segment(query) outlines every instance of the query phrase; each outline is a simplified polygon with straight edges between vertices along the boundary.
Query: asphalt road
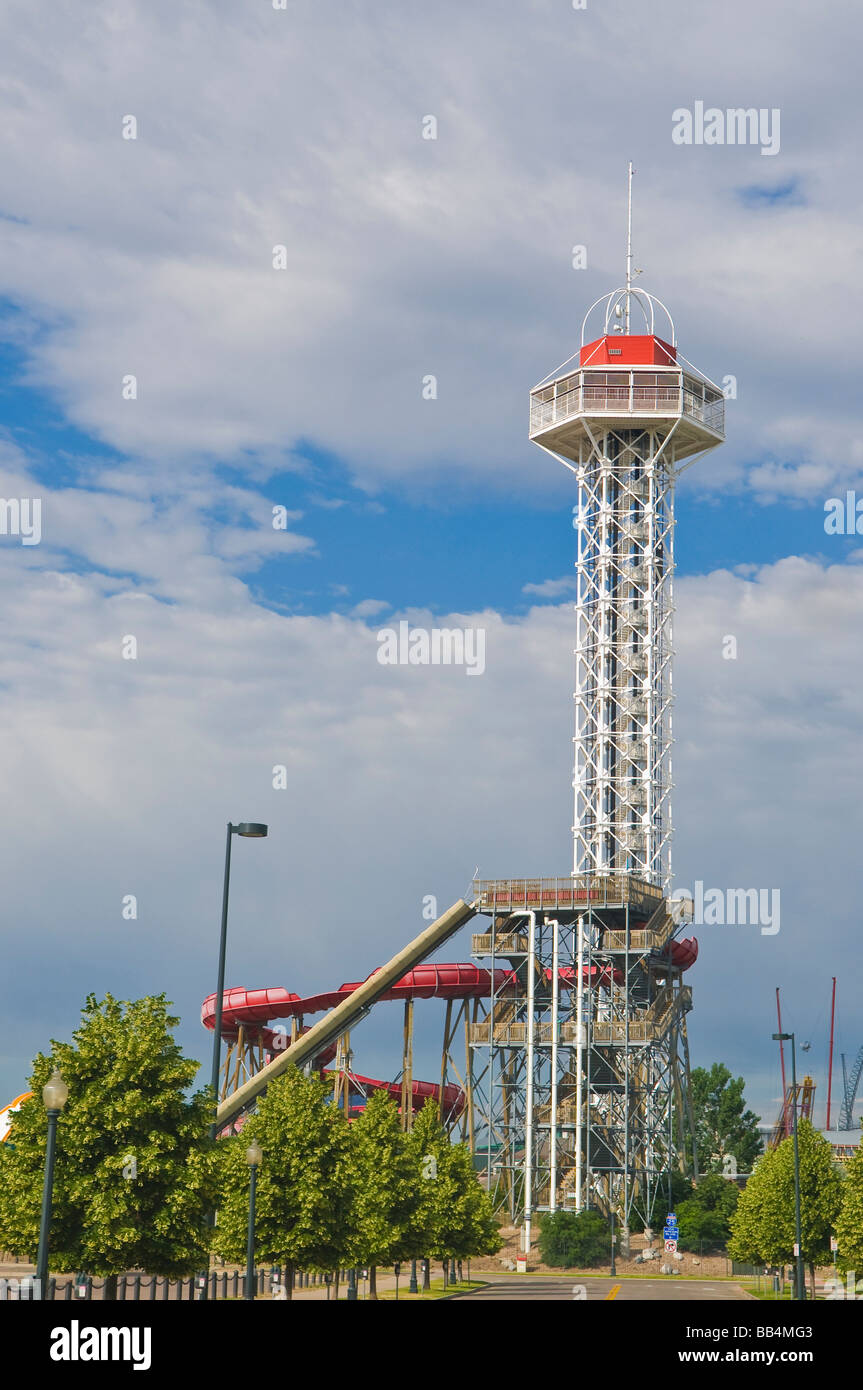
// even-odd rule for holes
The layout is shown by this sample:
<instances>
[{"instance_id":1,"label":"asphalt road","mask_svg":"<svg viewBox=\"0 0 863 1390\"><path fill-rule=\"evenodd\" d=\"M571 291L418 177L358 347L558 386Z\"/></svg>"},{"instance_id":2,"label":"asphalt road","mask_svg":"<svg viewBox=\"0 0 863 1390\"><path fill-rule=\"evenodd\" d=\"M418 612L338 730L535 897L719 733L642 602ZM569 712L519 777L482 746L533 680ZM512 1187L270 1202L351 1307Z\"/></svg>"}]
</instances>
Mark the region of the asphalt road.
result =
<instances>
[{"instance_id":1,"label":"asphalt road","mask_svg":"<svg viewBox=\"0 0 863 1390\"><path fill-rule=\"evenodd\" d=\"M484 1288L460 1301L521 1301L532 1299L547 1301L573 1301L577 1296L575 1289L586 1288L587 1301L609 1300L612 1294L615 1301L748 1301L748 1297L738 1284L715 1281L686 1281L675 1278L616 1280L610 1277L577 1279L572 1277L518 1276L498 1276Z\"/></svg>"}]
</instances>

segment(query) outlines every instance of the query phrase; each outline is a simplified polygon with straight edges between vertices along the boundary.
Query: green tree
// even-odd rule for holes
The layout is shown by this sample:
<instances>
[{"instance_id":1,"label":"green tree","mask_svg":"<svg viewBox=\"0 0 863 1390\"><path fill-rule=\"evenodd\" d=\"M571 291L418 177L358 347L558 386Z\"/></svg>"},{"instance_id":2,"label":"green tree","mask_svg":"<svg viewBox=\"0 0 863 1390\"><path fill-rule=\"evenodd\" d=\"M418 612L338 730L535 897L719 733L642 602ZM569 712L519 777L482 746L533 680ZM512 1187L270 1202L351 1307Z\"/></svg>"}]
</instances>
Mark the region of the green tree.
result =
<instances>
[{"instance_id":1,"label":"green tree","mask_svg":"<svg viewBox=\"0 0 863 1390\"><path fill-rule=\"evenodd\" d=\"M124 1003L108 995L101 1001L89 995L72 1043L52 1042L52 1054L36 1056L29 1084L35 1095L15 1115L10 1143L0 1147L0 1248L33 1260L37 1250L47 1128L40 1091L56 1065L69 1088L69 1099L59 1120L49 1266L58 1273L80 1270L111 1278L130 1269L174 1277L187 1275L207 1263L209 1243L208 1215L216 1198L215 1157L207 1136L210 1108L209 1091L186 1095L200 1064L184 1057L170 1034L176 1023L164 994Z\"/></svg>"},{"instance_id":2,"label":"green tree","mask_svg":"<svg viewBox=\"0 0 863 1390\"><path fill-rule=\"evenodd\" d=\"M774 1266L792 1262L795 1239L795 1202L793 1136L760 1158L739 1199L731 1224L731 1239L727 1248L734 1259L755 1262L762 1260ZM842 1202L842 1179L833 1162L831 1146L807 1120L798 1120L802 1254L814 1279L814 1267L831 1260L830 1240Z\"/></svg>"},{"instance_id":3,"label":"green tree","mask_svg":"<svg viewBox=\"0 0 863 1390\"><path fill-rule=\"evenodd\" d=\"M835 1232L839 1249L837 1263L844 1275L855 1270L858 1280L863 1280L863 1146L861 1146L847 1166L843 1192L842 1206L836 1222Z\"/></svg>"},{"instance_id":4,"label":"green tree","mask_svg":"<svg viewBox=\"0 0 863 1390\"><path fill-rule=\"evenodd\" d=\"M611 1246L610 1224L601 1214L591 1209L578 1212L561 1210L541 1216L538 1246L543 1263L552 1267L573 1268L585 1268L609 1261Z\"/></svg>"},{"instance_id":5,"label":"green tree","mask_svg":"<svg viewBox=\"0 0 863 1390\"><path fill-rule=\"evenodd\" d=\"M723 1063L714 1063L709 1070L699 1067L692 1069L690 1089L698 1150L699 1172L723 1173L723 1161L726 1155L733 1156L741 1173L749 1172L762 1147L762 1141L757 1129L758 1117L745 1106L743 1077L735 1078Z\"/></svg>"},{"instance_id":6,"label":"green tree","mask_svg":"<svg viewBox=\"0 0 863 1390\"><path fill-rule=\"evenodd\" d=\"M470 1152L465 1145L449 1143L438 1166L438 1203L440 1215L435 1246L431 1253L442 1259L449 1257L458 1260L497 1252L502 1244L490 1197L480 1185Z\"/></svg>"},{"instance_id":7,"label":"green tree","mask_svg":"<svg viewBox=\"0 0 863 1390\"><path fill-rule=\"evenodd\" d=\"M706 1174L693 1189L690 1196L681 1201L676 1208L680 1230L679 1247L684 1250L697 1251L702 1249L719 1250L726 1246L730 1235L730 1223L737 1206L740 1193L736 1185L717 1174Z\"/></svg>"},{"instance_id":8,"label":"green tree","mask_svg":"<svg viewBox=\"0 0 863 1390\"><path fill-rule=\"evenodd\" d=\"M443 1245L443 1233L446 1222L445 1203L446 1197L439 1179L449 1145L449 1138L438 1117L438 1105L430 1098L413 1119L412 1127L407 1136L406 1145L413 1171L418 1177L415 1200L409 1215L409 1224L405 1247L405 1257L412 1259L436 1257Z\"/></svg>"},{"instance_id":9,"label":"green tree","mask_svg":"<svg viewBox=\"0 0 863 1390\"><path fill-rule=\"evenodd\" d=\"M444 1261L450 1258L460 1260L478 1255L495 1253L502 1246L491 1200L480 1184L468 1149L462 1144L453 1144L439 1121L436 1102L429 1100L414 1119L407 1143L413 1169L420 1179L410 1221L409 1258L421 1256Z\"/></svg>"},{"instance_id":10,"label":"green tree","mask_svg":"<svg viewBox=\"0 0 863 1390\"><path fill-rule=\"evenodd\" d=\"M420 1176L415 1167L395 1101L381 1088L370 1096L362 1113L350 1123L351 1182L353 1193L351 1246L354 1262L369 1266L369 1297L376 1300L376 1269L410 1257L416 1233L412 1225L412 1215L420 1194Z\"/></svg>"},{"instance_id":11,"label":"green tree","mask_svg":"<svg viewBox=\"0 0 863 1390\"><path fill-rule=\"evenodd\" d=\"M328 1101L330 1085L315 1077L307 1078L291 1068L269 1086L256 1111L245 1123L240 1134L220 1144L220 1199L215 1240L216 1249L224 1258L244 1263L246 1254L250 1172L245 1155L252 1138L257 1140L263 1155L256 1186L256 1259L286 1263L288 1274L286 1282L288 1298L292 1296L294 1270L327 1270L340 1267L348 1256L347 1237L352 1203L349 1127L340 1110Z\"/></svg>"}]
</instances>

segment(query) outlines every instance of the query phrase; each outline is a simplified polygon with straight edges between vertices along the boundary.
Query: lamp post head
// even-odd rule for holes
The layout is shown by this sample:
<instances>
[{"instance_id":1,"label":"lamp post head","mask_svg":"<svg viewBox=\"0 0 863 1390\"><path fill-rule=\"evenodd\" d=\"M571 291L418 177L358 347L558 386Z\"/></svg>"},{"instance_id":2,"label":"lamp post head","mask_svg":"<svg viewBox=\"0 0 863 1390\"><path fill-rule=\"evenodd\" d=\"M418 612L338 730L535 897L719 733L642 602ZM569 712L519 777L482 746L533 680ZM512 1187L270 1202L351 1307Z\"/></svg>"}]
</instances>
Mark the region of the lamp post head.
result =
<instances>
[{"instance_id":1,"label":"lamp post head","mask_svg":"<svg viewBox=\"0 0 863 1390\"><path fill-rule=\"evenodd\" d=\"M240 823L233 828L235 833L242 837L251 838L262 838L267 837L268 831L268 825L261 823Z\"/></svg>"},{"instance_id":2,"label":"lamp post head","mask_svg":"<svg viewBox=\"0 0 863 1390\"><path fill-rule=\"evenodd\" d=\"M263 1153L257 1141L253 1140L246 1150L245 1154L246 1160L250 1167L256 1167L261 1164L263 1157Z\"/></svg>"},{"instance_id":3,"label":"lamp post head","mask_svg":"<svg viewBox=\"0 0 863 1390\"><path fill-rule=\"evenodd\" d=\"M42 1091L43 1102L48 1111L61 1111L64 1107L68 1098L69 1090L58 1069L54 1068L51 1076Z\"/></svg>"}]
</instances>

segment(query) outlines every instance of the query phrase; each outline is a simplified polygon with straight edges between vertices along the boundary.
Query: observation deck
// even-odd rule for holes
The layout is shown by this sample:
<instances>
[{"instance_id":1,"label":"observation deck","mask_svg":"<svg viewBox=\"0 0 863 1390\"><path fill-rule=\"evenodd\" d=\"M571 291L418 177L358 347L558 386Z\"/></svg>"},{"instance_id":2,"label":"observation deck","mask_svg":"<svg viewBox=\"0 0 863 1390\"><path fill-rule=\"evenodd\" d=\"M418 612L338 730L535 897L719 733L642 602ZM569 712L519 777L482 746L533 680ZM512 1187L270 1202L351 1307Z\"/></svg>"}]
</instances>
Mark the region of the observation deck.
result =
<instances>
[{"instance_id":1,"label":"observation deck","mask_svg":"<svg viewBox=\"0 0 863 1390\"><path fill-rule=\"evenodd\" d=\"M654 296L627 285L594 302L583 319L580 350L536 386L530 396L530 439L554 455L579 463L601 448L601 437L609 431L653 429L669 436L665 465L670 466L724 441L725 401L722 391L681 356L677 347L675 327L668 309ZM587 328L598 310L602 313L602 332L592 337ZM630 320L633 312L641 315L643 332L631 331ZM667 325L665 337L658 334L656 326L664 321Z\"/></svg>"},{"instance_id":2,"label":"observation deck","mask_svg":"<svg viewBox=\"0 0 863 1390\"><path fill-rule=\"evenodd\" d=\"M725 399L720 389L701 376L681 366L621 365L615 366L581 367L533 389L530 399L530 439L554 453L576 462L592 447L598 426L601 430L644 428L652 421L665 421L674 431L674 458L678 461L724 441Z\"/></svg>"}]
</instances>

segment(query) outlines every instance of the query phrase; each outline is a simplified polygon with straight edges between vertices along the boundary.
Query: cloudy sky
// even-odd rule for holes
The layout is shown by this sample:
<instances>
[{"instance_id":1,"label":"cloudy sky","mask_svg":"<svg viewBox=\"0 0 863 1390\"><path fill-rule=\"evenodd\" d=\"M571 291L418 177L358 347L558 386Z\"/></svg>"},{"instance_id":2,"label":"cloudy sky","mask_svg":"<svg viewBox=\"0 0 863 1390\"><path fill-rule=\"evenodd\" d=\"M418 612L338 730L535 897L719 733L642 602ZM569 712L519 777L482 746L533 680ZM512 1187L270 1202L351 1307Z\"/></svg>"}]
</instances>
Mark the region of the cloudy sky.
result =
<instances>
[{"instance_id":1,"label":"cloudy sky","mask_svg":"<svg viewBox=\"0 0 863 1390\"><path fill-rule=\"evenodd\" d=\"M797 0L729 0L721 9L633 0L402 3L202 0L44 5L8 0L1 20L3 139L0 149L1 496L42 499L41 543L0 535L2 754L4 783L1 1103L22 1089L34 1051L71 1032L87 991L131 997L163 989L176 1004L184 1048L205 1060L199 1002L214 986L225 821L267 820L269 840L235 845L228 983L313 990L364 976L421 927L424 895L444 906L466 892L473 875L567 874L570 866L573 478L527 440L527 390L577 347L584 309L624 274L626 163L635 161L635 265L673 312L683 353L714 379L736 378L725 447L686 474L678 494L675 758L676 884L781 889L781 931L702 927L690 1029L695 1063L723 1060L746 1077L750 1103L771 1118L779 1097L773 993L782 986L785 1023L808 1042L822 1120L831 976L838 976L839 1049L852 1056L863 1042L859 909L863 541L824 532L826 499L863 486L856 295L860 254L858 5L832 0L829 15ZM380 666L376 632L398 619L487 630L486 672ZM672 112L698 103L780 112L780 147L675 144ZM359 1069L386 1076L398 1069L399 1009L383 1006L354 1038ZM421 1012L415 1072L433 1075L439 1012ZM722 659L726 635L737 637L737 660ZM573 269L573 246L586 247L587 268ZM444 955L468 956L467 934Z\"/></svg>"}]
</instances>

